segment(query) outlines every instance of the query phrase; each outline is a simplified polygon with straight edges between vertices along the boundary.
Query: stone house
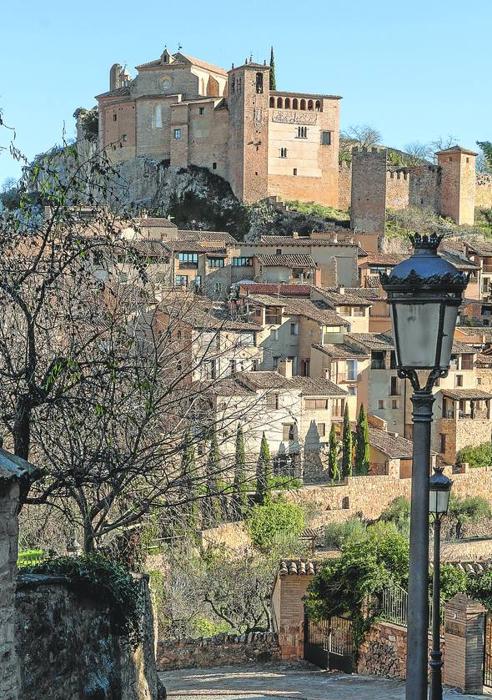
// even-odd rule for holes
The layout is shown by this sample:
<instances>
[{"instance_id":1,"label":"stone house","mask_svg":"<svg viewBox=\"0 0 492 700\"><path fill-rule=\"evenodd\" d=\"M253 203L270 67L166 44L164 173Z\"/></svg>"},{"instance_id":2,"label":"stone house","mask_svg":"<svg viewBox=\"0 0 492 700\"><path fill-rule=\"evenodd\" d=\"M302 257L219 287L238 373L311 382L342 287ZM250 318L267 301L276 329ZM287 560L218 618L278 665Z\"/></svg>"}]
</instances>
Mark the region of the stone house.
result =
<instances>
[{"instance_id":1,"label":"stone house","mask_svg":"<svg viewBox=\"0 0 492 700\"><path fill-rule=\"evenodd\" d=\"M310 254L301 254L256 255L253 257L254 279L256 281L267 283L296 284L320 284L321 274L319 268Z\"/></svg>"},{"instance_id":2,"label":"stone house","mask_svg":"<svg viewBox=\"0 0 492 700\"><path fill-rule=\"evenodd\" d=\"M275 472L282 475L300 476L317 474L322 471L332 423L341 424L347 393L328 379L316 379L308 377L292 376L290 361L282 361L278 372L270 371L238 372L232 377L212 384L209 392L211 408L207 409L217 428L217 432L221 439L221 453L224 461L232 463L235 452L235 434L237 423L241 423L244 433L246 452L251 461L251 471L255 468L263 432L269 444Z\"/></svg>"},{"instance_id":3,"label":"stone house","mask_svg":"<svg viewBox=\"0 0 492 700\"><path fill-rule=\"evenodd\" d=\"M165 49L158 59L139 65L134 80L118 63L111 67L109 91L97 96L99 112L99 144L116 162L145 155L157 160L169 161L172 168L185 168L190 165L204 167L227 180L240 201L252 202L271 196L320 202L333 207L338 205L339 96L275 91L269 89L269 66L248 61L228 71L178 51L174 54Z\"/></svg>"}]
</instances>

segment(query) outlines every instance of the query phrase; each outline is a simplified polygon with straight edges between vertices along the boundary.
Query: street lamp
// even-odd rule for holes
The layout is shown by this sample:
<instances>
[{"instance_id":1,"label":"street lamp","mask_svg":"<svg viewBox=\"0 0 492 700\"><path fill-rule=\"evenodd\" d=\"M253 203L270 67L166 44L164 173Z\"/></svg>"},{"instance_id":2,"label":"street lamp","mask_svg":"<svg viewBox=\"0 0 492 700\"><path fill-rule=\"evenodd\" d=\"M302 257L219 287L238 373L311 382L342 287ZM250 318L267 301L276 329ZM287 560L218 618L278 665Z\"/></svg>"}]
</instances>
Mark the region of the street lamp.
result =
<instances>
[{"instance_id":1,"label":"street lamp","mask_svg":"<svg viewBox=\"0 0 492 700\"><path fill-rule=\"evenodd\" d=\"M431 670L431 681L430 700L442 700L442 656L440 646L440 553L441 521L443 516L447 515L451 488L453 482L443 472L443 467L435 467L434 473L429 480L429 511L434 517L434 543L433 566L433 590L432 627L432 646L430 666Z\"/></svg>"},{"instance_id":2,"label":"street lamp","mask_svg":"<svg viewBox=\"0 0 492 700\"><path fill-rule=\"evenodd\" d=\"M389 274L381 274L382 287L386 292L391 311L395 345L398 377L410 379L413 389L413 450L410 537L410 557L408 605L407 664L406 700L426 700L427 693L428 645L429 495L430 447L433 398L432 389L437 379L446 376L449 366L457 314L468 279L466 275L436 254L442 237L435 234L429 236L416 234L412 236L414 254L396 266Z\"/></svg>"}]
</instances>

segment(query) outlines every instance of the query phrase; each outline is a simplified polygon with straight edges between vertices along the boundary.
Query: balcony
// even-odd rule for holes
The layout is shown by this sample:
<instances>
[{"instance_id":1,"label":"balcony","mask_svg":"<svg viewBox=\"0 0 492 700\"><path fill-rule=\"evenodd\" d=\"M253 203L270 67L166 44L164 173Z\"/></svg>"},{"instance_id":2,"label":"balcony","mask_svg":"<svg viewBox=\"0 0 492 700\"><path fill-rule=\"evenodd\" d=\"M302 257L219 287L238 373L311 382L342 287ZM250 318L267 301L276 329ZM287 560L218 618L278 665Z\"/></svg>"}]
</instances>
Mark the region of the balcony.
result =
<instances>
[{"instance_id":1,"label":"balcony","mask_svg":"<svg viewBox=\"0 0 492 700\"><path fill-rule=\"evenodd\" d=\"M180 261L179 261L178 265L178 269L182 270L183 269L197 269L198 267L198 262Z\"/></svg>"}]
</instances>

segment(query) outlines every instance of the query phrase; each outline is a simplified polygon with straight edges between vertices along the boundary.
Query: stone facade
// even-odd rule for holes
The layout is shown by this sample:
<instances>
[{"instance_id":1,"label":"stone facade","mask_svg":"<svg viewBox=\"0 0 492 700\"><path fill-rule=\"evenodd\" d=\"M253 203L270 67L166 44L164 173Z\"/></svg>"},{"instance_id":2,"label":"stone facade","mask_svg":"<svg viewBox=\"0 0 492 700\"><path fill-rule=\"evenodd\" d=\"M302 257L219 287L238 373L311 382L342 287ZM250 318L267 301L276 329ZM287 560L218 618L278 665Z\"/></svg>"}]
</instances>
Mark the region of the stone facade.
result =
<instances>
[{"instance_id":1,"label":"stone facade","mask_svg":"<svg viewBox=\"0 0 492 700\"><path fill-rule=\"evenodd\" d=\"M385 225L386 195L386 150L371 149L353 149L351 192L351 228L369 233L383 233Z\"/></svg>"},{"instance_id":2,"label":"stone facade","mask_svg":"<svg viewBox=\"0 0 492 700\"><path fill-rule=\"evenodd\" d=\"M18 529L17 514L19 495L19 484L15 481L0 479L0 654L1 662L0 685L0 697L4 700L17 700L19 683L18 668L14 645L15 641L15 604L14 600L17 554Z\"/></svg>"},{"instance_id":3,"label":"stone facade","mask_svg":"<svg viewBox=\"0 0 492 700\"><path fill-rule=\"evenodd\" d=\"M237 666L262 662L274 662L280 660L280 651L276 634L266 632L257 632L246 635L220 635L210 638L181 640L169 642L159 641L157 649L157 668L161 671L190 668L210 668L220 666Z\"/></svg>"},{"instance_id":4,"label":"stone facade","mask_svg":"<svg viewBox=\"0 0 492 700\"><path fill-rule=\"evenodd\" d=\"M109 611L96 600L72 591L64 578L35 575L24 575L19 578L16 599L16 646L20 665L21 689L20 696L25 700L38 700L45 697L55 700L163 700L164 692L157 677L155 661L154 623L146 579L142 579L146 604L143 624L144 635L142 644L133 651L125 638L115 636L111 630Z\"/></svg>"},{"instance_id":5,"label":"stone facade","mask_svg":"<svg viewBox=\"0 0 492 700\"><path fill-rule=\"evenodd\" d=\"M174 169L195 165L207 168L228 181L237 197L246 202L253 202L270 196L319 202L331 206L338 205L339 96L269 91L269 66L248 61L227 71L179 52L171 55L166 49L159 59L137 66L138 74L133 81L117 63L110 71L110 90L98 96L100 148L105 148L114 161L121 162L144 155L160 160L168 160Z\"/></svg>"}]
</instances>

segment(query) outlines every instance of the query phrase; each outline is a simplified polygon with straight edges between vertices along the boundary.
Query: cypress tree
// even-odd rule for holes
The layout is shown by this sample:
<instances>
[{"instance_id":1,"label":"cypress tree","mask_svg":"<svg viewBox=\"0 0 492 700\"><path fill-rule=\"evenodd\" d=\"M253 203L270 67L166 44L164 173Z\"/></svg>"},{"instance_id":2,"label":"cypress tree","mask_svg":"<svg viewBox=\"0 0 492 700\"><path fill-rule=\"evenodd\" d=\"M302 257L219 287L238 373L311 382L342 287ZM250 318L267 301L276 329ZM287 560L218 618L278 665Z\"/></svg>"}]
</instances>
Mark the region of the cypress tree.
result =
<instances>
[{"instance_id":1,"label":"cypress tree","mask_svg":"<svg viewBox=\"0 0 492 700\"><path fill-rule=\"evenodd\" d=\"M270 90L276 91L276 81L275 66L275 62L273 46L271 47L270 66L270 75L269 84Z\"/></svg>"},{"instance_id":2,"label":"cypress tree","mask_svg":"<svg viewBox=\"0 0 492 700\"><path fill-rule=\"evenodd\" d=\"M206 499L204 499L207 511L206 514L207 525L216 525L221 519L222 512L220 495L218 493L219 488L218 483L218 475L220 467L220 455L218 446L217 435L214 429L211 435L209 452L206 467Z\"/></svg>"},{"instance_id":3,"label":"cypress tree","mask_svg":"<svg viewBox=\"0 0 492 700\"><path fill-rule=\"evenodd\" d=\"M355 472L359 475L367 475L369 470L369 437L367 416L363 405L361 404L358 417L356 432L355 466Z\"/></svg>"},{"instance_id":4,"label":"cypress tree","mask_svg":"<svg viewBox=\"0 0 492 700\"><path fill-rule=\"evenodd\" d=\"M346 477L352 475L352 434L349 417L348 404L345 403L342 440L342 477Z\"/></svg>"},{"instance_id":5,"label":"cypress tree","mask_svg":"<svg viewBox=\"0 0 492 700\"><path fill-rule=\"evenodd\" d=\"M181 470L183 482L183 498L187 499L186 514L187 525L193 532L200 528L200 518L198 496L196 489L196 469L195 450L190 430L187 430L184 437L183 451L181 465Z\"/></svg>"},{"instance_id":6,"label":"cypress tree","mask_svg":"<svg viewBox=\"0 0 492 700\"><path fill-rule=\"evenodd\" d=\"M246 480L246 462L244 438L241 424L238 422L236 433L235 456L233 491L233 497L236 510L239 516L243 516L248 504L248 499L245 482Z\"/></svg>"},{"instance_id":7,"label":"cypress tree","mask_svg":"<svg viewBox=\"0 0 492 700\"><path fill-rule=\"evenodd\" d=\"M256 496L258 503L263 504L268 499L270 488L270 482L272 474L272 467L270 451L266 437L263 431L260 448L260 452L257 464L256 475Z\"/></svg>"},{"instance_id":8,"label":"cypress tree","mask_svg":"<svg viewBox=\"0 0 492 700\"><path fill-rule=\"evenodd\" d=\"M330 480L337 481L340 479L340 473L337 454L338 448L336 433L334 424L332 424L330 432L329 441L328 467Z\"/></svg>"}]
</instances>

